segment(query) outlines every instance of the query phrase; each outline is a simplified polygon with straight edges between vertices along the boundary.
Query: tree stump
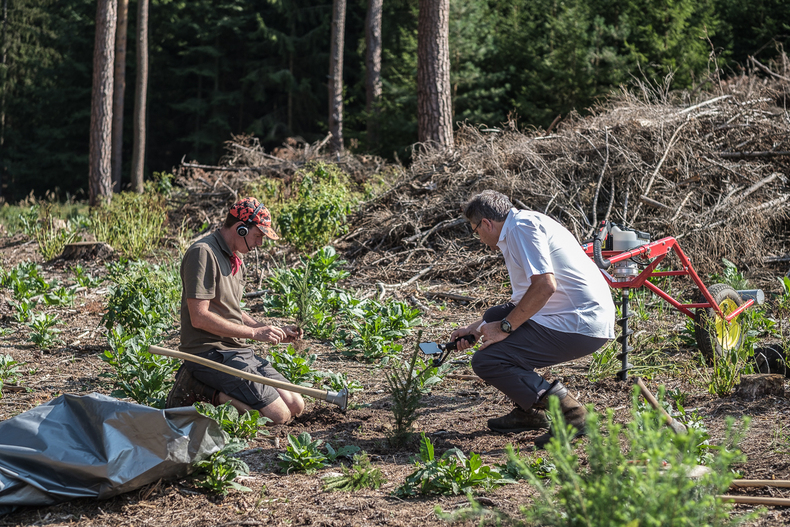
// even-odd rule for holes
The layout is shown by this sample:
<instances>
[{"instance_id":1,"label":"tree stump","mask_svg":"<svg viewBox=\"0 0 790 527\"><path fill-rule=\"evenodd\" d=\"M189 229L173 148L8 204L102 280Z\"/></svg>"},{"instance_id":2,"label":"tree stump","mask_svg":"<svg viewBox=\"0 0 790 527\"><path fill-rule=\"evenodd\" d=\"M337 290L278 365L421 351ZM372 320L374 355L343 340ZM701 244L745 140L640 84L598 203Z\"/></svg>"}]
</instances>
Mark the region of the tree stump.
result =
<instances>
[{"instance_id":1,"label":"tree stump","mask_svg":"<svg viewBox=\"0 0 790 527\"><path fill-rule=\"evenodd\" d=\"M741 381L735 388L734 395L747 400L754 400L771 395L784 397L784 376L777 374L751 374L741 376Z\"/></svg>"},{"instance_id":2,"label":"tree stump","mask_svg":"<svg viewBox=\"0 0 790 527\"><path fill-rule=\"evenodd\" d=\"M113 247L103 242L89 241L87 242L78 242L65 245L62 253L59 258L66 260L85 260L98 259L105 260L111 257L114 253Z\"/></svg>"}]
</instances>

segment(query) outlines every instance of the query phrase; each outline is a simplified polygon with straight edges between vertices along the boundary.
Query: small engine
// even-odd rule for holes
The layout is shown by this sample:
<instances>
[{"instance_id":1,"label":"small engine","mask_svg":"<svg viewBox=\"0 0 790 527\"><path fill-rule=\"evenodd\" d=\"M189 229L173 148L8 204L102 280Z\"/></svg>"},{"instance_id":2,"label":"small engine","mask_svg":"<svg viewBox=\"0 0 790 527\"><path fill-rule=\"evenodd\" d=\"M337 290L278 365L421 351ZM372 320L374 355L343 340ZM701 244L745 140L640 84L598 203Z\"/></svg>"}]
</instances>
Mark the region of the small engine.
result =
<instances>
[{"instance_id":1,"label":"small engine","mask_svg":"<svg viewBox=\"0 0 790 527\"><path fill-rule=\"evenodd\" d=\"M645 232L628 229L616 224L612 224L610 230L611 250L619 252L625 252L650 242L650 235ZM636 276L640 273L639 264L641 263L632 258L612 264L613 270L612 275L615 281L627 281Z\"/></svg>"}]
</instances>

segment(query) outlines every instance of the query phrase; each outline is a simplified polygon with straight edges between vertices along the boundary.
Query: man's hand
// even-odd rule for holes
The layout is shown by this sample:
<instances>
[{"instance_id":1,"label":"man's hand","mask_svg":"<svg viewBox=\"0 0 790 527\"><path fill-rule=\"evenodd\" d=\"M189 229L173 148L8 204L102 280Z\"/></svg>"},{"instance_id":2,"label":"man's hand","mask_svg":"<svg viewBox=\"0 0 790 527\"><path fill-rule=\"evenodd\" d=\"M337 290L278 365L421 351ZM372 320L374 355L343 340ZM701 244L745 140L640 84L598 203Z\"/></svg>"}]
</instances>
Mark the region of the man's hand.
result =
<instances>
[{"instance_id":1,"label":"man's hand","mask_svg":"<svg viewBox=\"0 0 790 527\"><path fill-rule=\"evenodd\" d=\"M484 349L490 345L503 340L510 335L501 330L500 321L494 321L483 325L480 332L481 336L477 339L480 343L480 350Z\"/></svg>"},{"instance_id":2,"label":"man's hand","mask_svg":"<svg viewBox=\"0 0 790 527\"><path fill-rule=\"evenodd\" d=\"M303 337L304 333L301 327L295 326L287 326L280 328L284 331L286 335L282 342L290 343L299 340Z\"/></svg>"},{"instance_id":3,"label":"man's hand","mask_svg":"<svg viewBox=\"0 0 790 527\"><path fill-rule=\"evenodd\" d=\"M276 344L284 341L286 342L290 342L290 340L285 340L288 338L286 332L281 328L274 326L261 326L259 327L253 328L253 339L262 342L270 342Z\"/></svg>"},{"instance_id":4,"label":"man's hand","mask_svg":"<svg viewBox=\"0 0 790 527\"><path fill-rule=\"evenodd\" d=\"M474 335L477 341L480 339L481 333L476 329L482 324L482 320L478 320L478 321L464 328L459 328L452 332L450 339L452 341L456 341L462 337L468 335ZM473 347L475 343L471 343L465 340L461 340L457 342L457 350L460 351Z\"/></svg>"}]
</instances>

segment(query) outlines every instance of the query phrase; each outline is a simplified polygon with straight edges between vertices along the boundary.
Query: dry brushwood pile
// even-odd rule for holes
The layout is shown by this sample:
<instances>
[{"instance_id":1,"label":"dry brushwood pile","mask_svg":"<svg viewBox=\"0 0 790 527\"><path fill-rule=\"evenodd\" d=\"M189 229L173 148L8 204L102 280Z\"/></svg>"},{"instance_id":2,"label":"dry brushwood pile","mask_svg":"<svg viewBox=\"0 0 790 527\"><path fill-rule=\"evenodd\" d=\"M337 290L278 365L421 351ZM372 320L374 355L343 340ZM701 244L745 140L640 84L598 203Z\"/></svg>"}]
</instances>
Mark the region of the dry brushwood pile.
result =
<instances>
[{"instance_id":1,"label":"dry brushwood pile","mask_svg":"<svg viewBox=\"0 0 790 527\"><path fill-rule=\"evenodd\" d=\"M517 206L545 213L562 222L580 241L590 237L597 222L605 218L650 233L653 239L671 235L679 239L686 253L694 255L698 271L710 272L720 267L722 256L742 265L758 266L788 252L787 220L790 209L790 116L785 109L790 95L790 84L740 77L723 87L723 93L701 96L692 104L678 104L654 92L625 93L592 117L571 116L551 134L521 133L511 125L498 131L463 125L457 133L455 150L443 152L426 148L419 149L410 170L387 194L366 205L348 239L356 241L363 263L379 261L384 255L394 268L410 261L438 261L431 273L450 277L485 268L482 256L458 245L459 234L468 228L459 211L461 203L477 192L490 188L506 193Z\"/></svg>"}]
</instances>

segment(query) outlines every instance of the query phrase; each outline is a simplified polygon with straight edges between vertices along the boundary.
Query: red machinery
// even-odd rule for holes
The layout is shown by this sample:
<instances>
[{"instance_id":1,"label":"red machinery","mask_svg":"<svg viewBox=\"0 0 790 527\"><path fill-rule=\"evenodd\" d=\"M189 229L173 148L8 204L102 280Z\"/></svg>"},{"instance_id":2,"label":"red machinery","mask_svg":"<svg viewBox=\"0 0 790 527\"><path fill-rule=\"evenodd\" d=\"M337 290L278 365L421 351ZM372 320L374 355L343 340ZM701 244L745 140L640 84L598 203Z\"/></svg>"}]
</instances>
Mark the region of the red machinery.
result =
<instances>
[{"instance_id":1,"label":"red machinery","mask_svg":"<svg viewBox=\"0 0 790 527\"><path fill-rule=\"evenodd\" d=\"M644 286L695 321L695 336L700 350L709 359L726 351L737 348L742 344L745 332L738 318L741 313L756 302L761 303L764 296L761 290L738 291L725 284L715 284L709 289L705 286L675 238L666 237L650 243L648 233L632 230L604 220L593 238L582 245L583 251L597 263L610 287L622 290L622 318L617 321L622 328L622 335L617 339L622 345L622 352L617 357L622 360L622 368L617 375L624 381L631 366L627 359L628 353L633 350L628 344L628 338L633 332L628 327L628 319L632 315L629 310L629 290ZM681 303L647 279L654 277L668 277L689 275L701 292L701 296L696 303ZM678 256L682 269L674 271L656 271L659 265L672 251ZM612 274L606 272L611 266Z\"/></svg>"}]
</instances>

